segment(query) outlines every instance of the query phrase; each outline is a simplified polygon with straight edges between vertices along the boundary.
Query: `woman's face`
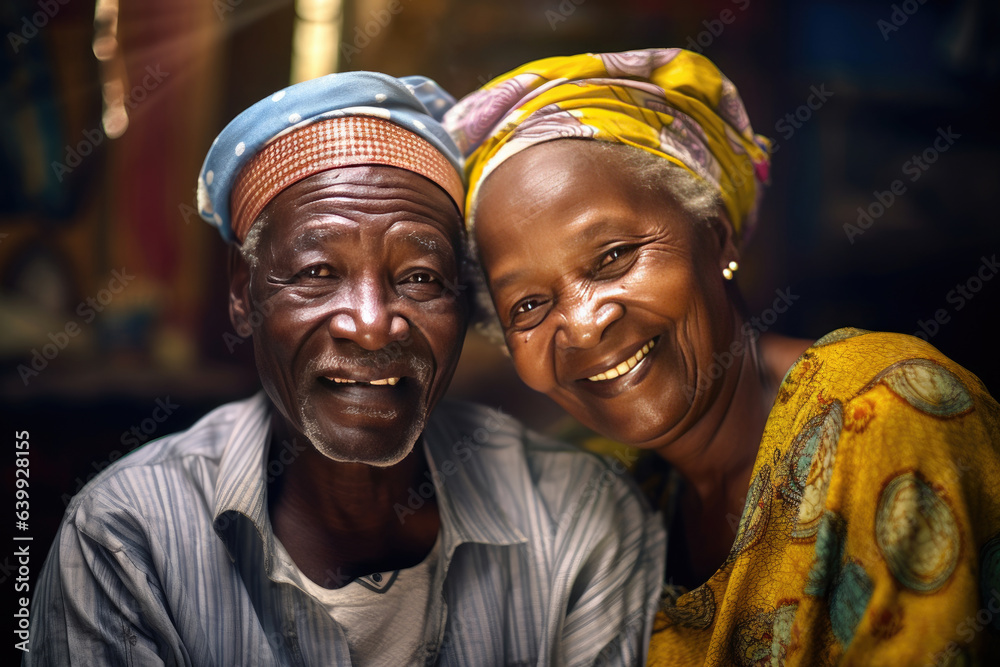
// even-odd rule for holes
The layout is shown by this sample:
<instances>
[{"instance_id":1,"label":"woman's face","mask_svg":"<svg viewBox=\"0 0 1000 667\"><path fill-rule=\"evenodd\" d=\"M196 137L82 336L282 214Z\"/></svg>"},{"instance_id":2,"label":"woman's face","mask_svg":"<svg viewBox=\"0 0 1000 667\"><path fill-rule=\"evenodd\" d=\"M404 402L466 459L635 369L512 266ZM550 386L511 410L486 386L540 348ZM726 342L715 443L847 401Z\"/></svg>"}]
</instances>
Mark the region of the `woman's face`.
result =
<instances>
[{"instance_id":1,"label":"woman's face","mask_svg":"<svg viewBox=\"0 0 1000 667\"><path fill-rule=\"evenodd\" d=\"M590 141L557 140L532 147L507 160L484 182L477 205L475 233L483 267L517 372L529 387L544 393L583 423L609 437L643 447L660 447L692 426L723 385L714 353L729 348L739 323L720 272L737 255L726 225L694 220L663 190L643 187L628 164L629 148L609 150ZM721 375L739 370L736 362ZM695 392L700 380L707 391Z\"/></svg>"}]
</instances>

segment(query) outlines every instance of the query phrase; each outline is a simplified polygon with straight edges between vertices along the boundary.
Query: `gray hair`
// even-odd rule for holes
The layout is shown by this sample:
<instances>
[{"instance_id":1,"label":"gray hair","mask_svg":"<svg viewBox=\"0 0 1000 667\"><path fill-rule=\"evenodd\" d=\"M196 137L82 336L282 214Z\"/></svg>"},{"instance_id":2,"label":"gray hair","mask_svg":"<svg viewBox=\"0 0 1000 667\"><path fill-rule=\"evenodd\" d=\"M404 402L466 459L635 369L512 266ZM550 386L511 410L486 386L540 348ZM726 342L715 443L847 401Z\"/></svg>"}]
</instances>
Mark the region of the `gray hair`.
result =
<instances>
[{"instance_id":1,"label":"gray hair","mask_svg":"<svg viewBox=\"0 0 1000 667\"><path fill-rule=\"evenodd\" d=\"M636 182L646 189L653 191L659 191L672 198L694 222L707 224L711 220L725 217L725 210L719 190L709 182L694 175L686 169L664 158L633 146L602 141L590 140L590 144L596 147L610 159L621 158ZM488 290L486 277L479 260L474 230L468 236L470 248L468 255L473 266L470 279L475 290L475 302L474 329L490 341L501 346L506 345L502 326Z\"/></svg>"},{"instance_id":2,"label":"gray hair","mask_svg":"<svg viewBox=\"0 0 1000 667\"><path fill-rule=\"evenodd\" d=\"M263 229L266 225L269 218L265 208L252 223L244 241L239 247L240 252L245 261L253 268L255 269L259 260L257 254Z\"/></svg>"}]
</instances>

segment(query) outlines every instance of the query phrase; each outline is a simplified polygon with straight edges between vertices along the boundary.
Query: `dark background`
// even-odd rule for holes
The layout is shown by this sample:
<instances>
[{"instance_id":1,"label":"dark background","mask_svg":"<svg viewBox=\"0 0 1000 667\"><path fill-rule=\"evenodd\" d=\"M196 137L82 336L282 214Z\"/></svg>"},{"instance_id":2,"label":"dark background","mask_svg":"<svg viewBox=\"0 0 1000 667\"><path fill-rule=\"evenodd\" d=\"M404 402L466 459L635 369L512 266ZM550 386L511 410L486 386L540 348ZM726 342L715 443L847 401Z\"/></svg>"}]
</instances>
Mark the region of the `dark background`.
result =
<instances>
[{"instance_id":1,"label":"dark background","mask_svg":"<svg viewBox=\"0 0 1000 667\"><path fill-rule=\"evenodd\" d=\"M31 576L36 578L68 498L94 473L144 440L185 428L213 407L257 390L249 343L234 344L226 310L225 247L194 212L194 185L210 141L237 112L288 84L304 4L278 0L132 0L96 20L94 1L16 0L0 8L4 36L0 58L0 397L7 441L2 445L4 498L13 499L13 431L30 431L31 511ZM841 325L927 335L941 351L977 373L994 395L1000 390L1000 365L995 344L1000 285L987 261L1000 252L996 193L1000 179L997 109L1000 101L1000 5L984 0L900 2L569 0L547 2L460 0L344 0L339 68L430 75L458 97L531 58L660 46L697 47L715 61L740 90L755 129L779 143L758 231L746 246L738 277L752 314L762 314L786 288L798 298L772 329L814 339ZM451 393L497 405L542 429L565 426L560 410L522 388L503 357L472 333ZM129 124L114 140L99 129L116 81L125 87ZM83 305L109 287L115 269L135 277L97 313ZM5 600L13 591L13 540L0 547L0 586ZM64 343L37 375L25 374L37 349ZM858 225L859 207L874 214L870 226L850 239L844 225ZM931 149L940 129L960 136L939 155ZM915 172L905 164L928 149L934 164ZM176 406L162 422L152 420L157 401ZM116 16L117 42L93 42L110 31L107 16ZM895 180L899 193L879 212ZM55 15L37 19L44 3ZM67 323L80 327L70 338Z\"/></svg>"}]
</instances>

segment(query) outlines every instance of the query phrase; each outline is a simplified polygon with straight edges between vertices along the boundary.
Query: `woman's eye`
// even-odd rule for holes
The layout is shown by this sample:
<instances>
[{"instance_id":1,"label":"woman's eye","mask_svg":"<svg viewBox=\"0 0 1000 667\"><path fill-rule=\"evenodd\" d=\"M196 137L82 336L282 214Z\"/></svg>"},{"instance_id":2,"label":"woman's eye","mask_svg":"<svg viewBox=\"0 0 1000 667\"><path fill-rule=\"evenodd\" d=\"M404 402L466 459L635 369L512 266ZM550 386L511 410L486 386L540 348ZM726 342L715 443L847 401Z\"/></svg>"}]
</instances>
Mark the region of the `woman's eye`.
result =
<instances>
[{"instance_id":1,"label":"woman's eye","mask_svg":"<svg viewBox=\"0 0 1000 667\"><path fill-rule=\"evenodd\" d=\"M546 306L548 302L535 298L522 300L511 309L510 322L510 327L522 330L530 329L539 324L544 320L547 310Z\"/></svg>"},{"instance_id":2,"label":"woman's eye","mask_svg":"<svg viewBox=\"0 0 1000 667\"><path fill-rule=\"evenodd\" d=\"M602 269L610 265L631 253L636 248L633 246L618 246L608 251L601 259L598 266L598 269Z\"/></svg>"},{"instance_id":3,"label":"woman's eye","mask_svg":"<svg viewBox=\"0 0 1000 667\"><path fill-rule=\"evenodd\" d=\"M528 301L521 304L517 307L515 311L515 315L520 314L524 314L529 312L537 308L540 304L536 301Z\"/></svg>"}]
</instances>

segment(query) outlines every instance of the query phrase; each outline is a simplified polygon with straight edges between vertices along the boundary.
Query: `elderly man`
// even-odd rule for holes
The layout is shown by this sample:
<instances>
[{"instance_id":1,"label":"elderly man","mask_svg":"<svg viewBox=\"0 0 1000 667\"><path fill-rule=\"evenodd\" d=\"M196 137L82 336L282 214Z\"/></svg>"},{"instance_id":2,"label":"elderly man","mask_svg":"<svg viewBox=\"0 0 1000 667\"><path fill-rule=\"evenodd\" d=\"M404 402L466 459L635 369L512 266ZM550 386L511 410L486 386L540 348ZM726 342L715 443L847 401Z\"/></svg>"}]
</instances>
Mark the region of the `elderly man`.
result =
<instances>
[{"instance_id":1,"label":"elderly man","mask_svg":"<svg viewBox=\"0 0 1000 667\"><path fill-rule=\"evenodd\" d=\"M237 116L212 145L199 182L200 212L232 242L230 312L236 330L251 335L264 392L250 399L220 407L187 431L159 439L111 466L73 499L40 579L32 610L29 665L427 665L638 664L643 660L663 568L664 535L615 464L539 438L497 412L473 405L439 402L455 368L467 322L469 299L461 284L463 249L461 158L435 119L449 104L430 82L361 72L334 75L286 88Z\"/></svg>"}]
</instances>

